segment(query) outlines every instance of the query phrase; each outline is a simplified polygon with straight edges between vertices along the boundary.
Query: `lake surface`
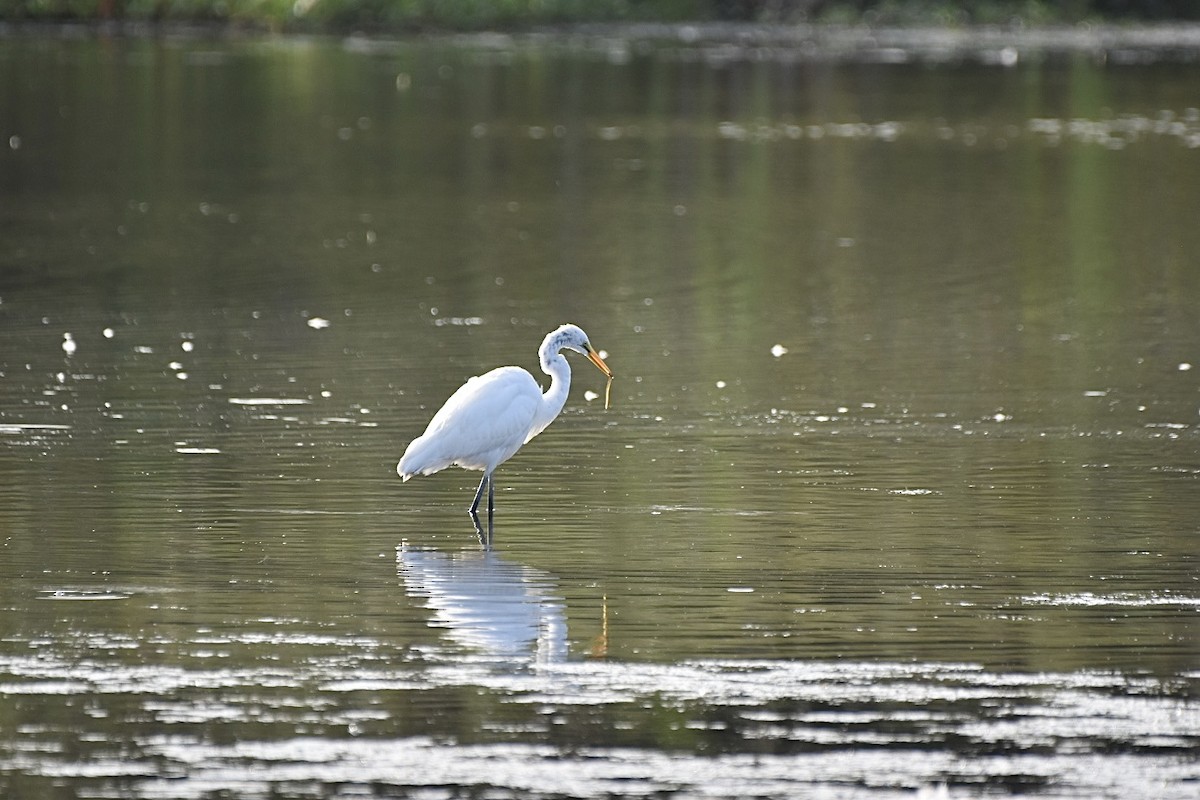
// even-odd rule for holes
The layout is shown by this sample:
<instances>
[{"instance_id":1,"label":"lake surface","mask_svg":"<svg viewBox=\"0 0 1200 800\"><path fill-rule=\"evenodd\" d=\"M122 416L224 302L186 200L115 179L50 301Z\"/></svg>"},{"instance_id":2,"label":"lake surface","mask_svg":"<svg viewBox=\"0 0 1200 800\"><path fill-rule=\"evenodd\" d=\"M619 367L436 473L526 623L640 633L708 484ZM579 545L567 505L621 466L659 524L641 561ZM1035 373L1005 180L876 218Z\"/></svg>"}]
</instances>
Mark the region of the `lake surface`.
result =
<instances>
[{"instance_id":1,"label":"lake surface","mask_svg":"<svg viewBox=\"0 0 1200 800\"><path fill-rule=\"evenodd\" d=\"M1200 109L1198 51L1159 43L988 38L979 46L883 37L832 48L818 37L719 38L689 28L633 38L612 30L521 38L486 36L401 41L10 34L0 42L0 788L6 798L606 797L785 798L979 797L1195 798L1200 778ZM497 472L495 544L482 549L465 511L480 476L455 469L402 484L393 471L402 449L464 378L505 363L534 369L541 336L565 320L583 325L618 377L606 412L603 377L580 358L564 415Z\"/></svg>"}]
</instances>

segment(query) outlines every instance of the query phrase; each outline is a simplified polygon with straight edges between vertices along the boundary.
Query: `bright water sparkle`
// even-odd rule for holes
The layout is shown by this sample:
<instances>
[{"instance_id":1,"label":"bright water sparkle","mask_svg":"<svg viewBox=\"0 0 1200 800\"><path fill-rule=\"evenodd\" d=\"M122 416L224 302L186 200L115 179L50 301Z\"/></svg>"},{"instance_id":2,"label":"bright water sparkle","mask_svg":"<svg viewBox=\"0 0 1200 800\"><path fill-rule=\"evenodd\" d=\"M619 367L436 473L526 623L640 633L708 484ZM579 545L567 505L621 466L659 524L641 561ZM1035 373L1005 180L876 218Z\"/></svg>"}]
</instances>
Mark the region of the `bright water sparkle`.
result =
<instances>
[{"instance_id":1,"label":"bright water sparkle","mask_svg":"<svg viewBox=\"0 0 1200 800\"><path fill-rule=\"evenodd\" d=\"M16 38L0 54L4 129L0 323L0 794L13 797L613 796L887 798L1026 794L1044 797L1191 798L1200 779L1197 538L1200 504L1197 204L1200 71L1164 52L1016 47L908 49L903 39L820 59L793 41L757 49L705 41L438 39L404 43ZM405 444L465 377L505 363L535 368L540 337L565 320L582 324L618 375L607 412L599 375L580 359L565 414L497 473L496 547L481 550L465 512L478 476L453 470L400 485L392 469Z\"/></svg>"}]
</instances>

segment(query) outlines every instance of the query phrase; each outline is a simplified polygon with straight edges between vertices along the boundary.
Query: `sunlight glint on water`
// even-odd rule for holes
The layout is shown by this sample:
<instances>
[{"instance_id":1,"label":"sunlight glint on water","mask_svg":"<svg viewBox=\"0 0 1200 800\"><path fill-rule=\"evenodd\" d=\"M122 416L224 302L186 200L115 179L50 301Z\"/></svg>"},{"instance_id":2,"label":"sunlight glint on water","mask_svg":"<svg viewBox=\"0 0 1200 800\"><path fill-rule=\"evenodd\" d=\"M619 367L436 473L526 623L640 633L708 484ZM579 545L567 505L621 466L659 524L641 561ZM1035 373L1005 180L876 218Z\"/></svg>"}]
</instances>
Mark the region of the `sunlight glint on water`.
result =
<instances>
[{"instance_id":1,"label":"sunlight glint on water","mask_svg":"<svg viewBox=\"0 0 1200 800\"><path fill-rule=\"evenodd\" d=\"M886 59L707 41L632 42L614 62L609 39L428 38L413 42L58 38L31 34L7 39L0 55L0 113L21 145L3 152L0 275L0 795L70 797L317 797L365 794L554 798L664 794L681 797L1191 797L1198 780L1197 678L1198 361L1197 70L1165 51L1112 60L1015 44L952 52L888 46ZM400 484L393 469L404 446L463 379L503 363L534 369L540 337L567 320L583 325L617 375L607 410L600 376L580 360L564 415L497 472L496 548L481 551L465 511L479 476L454 470Z\"/></svg>"}]
</instances>

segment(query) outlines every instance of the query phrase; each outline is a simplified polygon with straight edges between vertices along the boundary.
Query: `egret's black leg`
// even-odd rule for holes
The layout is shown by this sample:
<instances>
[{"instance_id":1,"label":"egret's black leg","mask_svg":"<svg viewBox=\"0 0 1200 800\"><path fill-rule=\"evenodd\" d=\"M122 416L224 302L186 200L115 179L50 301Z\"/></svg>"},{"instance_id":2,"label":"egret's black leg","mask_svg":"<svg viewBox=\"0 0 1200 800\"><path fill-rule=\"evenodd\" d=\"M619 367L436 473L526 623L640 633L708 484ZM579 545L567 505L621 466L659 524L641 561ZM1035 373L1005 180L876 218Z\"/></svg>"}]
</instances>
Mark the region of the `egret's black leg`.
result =
<instances>
[{"instance_id":1,"label":"egret's black leg","mask_svg":"<svg viewBox=\"0 0 1200 800\"><path fill-rule=\"evenodd\" d=\"M486 548L490 548L492 541L494 527L494 485L491 478L490 473L485 473L480 483L469 512L477 534L482 545ZM485 533L478 516L477 511L483 495L486 484L488 495L488 525Z\"/></svg>"},{"instance_id":2,"label":"egret's black leg","mask_svg":"<svg viewBox=\"0 0 1200 800\"><path fill-rule=\"evenodd\" d=\"M475 515L483 495L485 485L490 486L490 474L485 472L469 510L470 514ZM491 504L490 495L489 497L489 511Z\"/></svg>"}]
</instances>

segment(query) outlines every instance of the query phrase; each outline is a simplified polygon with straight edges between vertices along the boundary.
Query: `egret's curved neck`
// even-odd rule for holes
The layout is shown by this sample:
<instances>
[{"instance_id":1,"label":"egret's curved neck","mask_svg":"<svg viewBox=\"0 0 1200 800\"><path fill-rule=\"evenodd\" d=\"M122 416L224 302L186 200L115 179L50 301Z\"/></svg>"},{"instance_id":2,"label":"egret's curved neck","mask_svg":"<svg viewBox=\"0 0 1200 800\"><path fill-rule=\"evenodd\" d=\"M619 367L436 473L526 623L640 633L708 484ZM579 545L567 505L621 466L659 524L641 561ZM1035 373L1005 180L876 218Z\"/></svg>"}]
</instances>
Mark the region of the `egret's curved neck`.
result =
<instances>
[{"instance_id":1,"label":"egret's curved neck","mask_svg":"<svg viewBox=\"0 0 1200 800\"><path fill-rule=\"evenodd\" d=\"M535 425L537 431L542 430L556 418L564 406L569 392L571 380L571 370L566 358L559 351L549 351L543 347L540 356L542 370L551 377L551 385L543 394Z\"/></svg>"}]
</instances>

